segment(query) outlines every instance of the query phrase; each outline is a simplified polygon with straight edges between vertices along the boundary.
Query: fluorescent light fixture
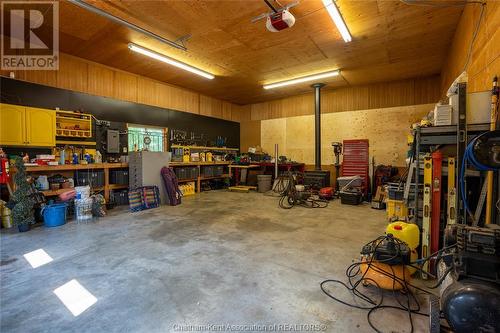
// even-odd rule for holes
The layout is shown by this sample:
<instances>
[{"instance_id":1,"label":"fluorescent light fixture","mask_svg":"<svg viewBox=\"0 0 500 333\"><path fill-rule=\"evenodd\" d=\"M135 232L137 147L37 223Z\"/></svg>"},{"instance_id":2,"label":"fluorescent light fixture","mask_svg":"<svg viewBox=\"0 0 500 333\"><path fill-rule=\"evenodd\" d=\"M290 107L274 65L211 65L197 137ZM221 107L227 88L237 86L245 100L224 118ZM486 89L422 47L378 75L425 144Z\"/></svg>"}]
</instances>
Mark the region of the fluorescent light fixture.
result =
<instances>
[{"instance_id":1,"label":"fluorescent light fixture","mask_svg":"<svg viewBox=\"0 0 500 333\"><path fill-rule=\"evenodd\" d=\"M42 249L40 249L24 254L25 258L32 267L32 268L36 268L46 264L54 260Z\"/></svg>"},{"instance_id":2,"label":"fluorescent light fixture","mask_svg":"<svg viewBox=\"0 0 500 333\"><path fill-rule=\"evenodd\" d=\"M323 3L329 14L337 27L343 38L346 43L351 41L353 39L352 38L346 25L344 20L340 13L336 4L333 0L322 0Z\"/></svg>"},{"instance_id":3,"label":"fluorescent light fixture","mask_svg":"<svg viewBox=\"0 0 500 333\"><path fill-rule=\"evenodd\" d=\"M277 88L290 85L306 82L331 77L337 76L340 74L338 69L333 71L325 72L307 76L297 78L289 80L277 82L276 83L268 84L263 86L264 89L270 89Z\"/></svg>"},{"instance_id":4,"label":"fluorescent light fixture","mask_svg":"<svg viewBox=\"0 0 500 333\"><path fill-rule=\"evenodd\" d=\"M131 43L129 43L128 48L133 51L163 62L198 75L199 75L208 79L213 79L216 77L212 74L204 71L184 63L171 58L156 52Z\"/></svg>"},{"instance_id":5,"label":"fluorescent light fixture","mask_svg":"<svg viewBox=\"0 0 500 333\"><path fill-rule=\"evenodd\" d=\"M95 297L76 280L74 279L54 290L54 292L61 301L75 317L79 315L95 303L97 302L97 298Z\"/></svg>"}]
</instances>

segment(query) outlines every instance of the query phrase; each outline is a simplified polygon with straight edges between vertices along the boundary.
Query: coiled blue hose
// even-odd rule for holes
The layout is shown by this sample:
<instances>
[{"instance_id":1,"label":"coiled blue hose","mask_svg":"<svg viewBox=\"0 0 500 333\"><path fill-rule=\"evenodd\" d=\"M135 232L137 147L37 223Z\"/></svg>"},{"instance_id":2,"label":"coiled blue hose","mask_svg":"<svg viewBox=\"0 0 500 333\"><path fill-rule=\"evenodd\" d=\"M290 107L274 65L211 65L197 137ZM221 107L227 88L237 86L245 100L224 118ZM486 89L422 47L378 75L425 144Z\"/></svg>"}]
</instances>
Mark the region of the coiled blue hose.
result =
<instances>
[{"instance_id":1,"label":"coiled blue hose","mask_svg":"<svg viewBox=\"0 0 500 333\"><path fill-rule=\"evenodd\" d=\"M462 166L459 181L460 186L461 190L461 197L465 208L468 214L472 216L473 215L468 204L465 191L465 177L466 165L468 164L476 169L480 171L494 171L498 170L498 169L487 166L479 162L474 154L474 147L478 139L482 137L483 135L489 133L487 132L475 138L467 145L462 162Z\"/></svg>"}]
</instances>

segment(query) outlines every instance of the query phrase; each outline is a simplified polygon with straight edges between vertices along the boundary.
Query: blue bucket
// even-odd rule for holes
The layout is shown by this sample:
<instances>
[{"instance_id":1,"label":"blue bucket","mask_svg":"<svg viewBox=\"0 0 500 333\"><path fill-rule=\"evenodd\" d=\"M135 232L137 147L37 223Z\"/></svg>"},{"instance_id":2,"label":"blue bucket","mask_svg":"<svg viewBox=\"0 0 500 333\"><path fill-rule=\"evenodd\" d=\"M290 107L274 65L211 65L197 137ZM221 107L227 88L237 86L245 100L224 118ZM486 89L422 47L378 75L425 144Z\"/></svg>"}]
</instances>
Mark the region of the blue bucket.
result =
<instances>
[{"instance_id":1,"label":"blue bucket","mask_svg":"<svg viewBox=\"0 0 500 333\"><path fill-rule=\"evenodd\" d=\"M44 207L42 211L42 215L44 220L44 225L47 227L56 227L62 225L66 223L66 207L67 207L66 203L59 203L55 204L51 204Z\"/></svg>"}]
</instances>

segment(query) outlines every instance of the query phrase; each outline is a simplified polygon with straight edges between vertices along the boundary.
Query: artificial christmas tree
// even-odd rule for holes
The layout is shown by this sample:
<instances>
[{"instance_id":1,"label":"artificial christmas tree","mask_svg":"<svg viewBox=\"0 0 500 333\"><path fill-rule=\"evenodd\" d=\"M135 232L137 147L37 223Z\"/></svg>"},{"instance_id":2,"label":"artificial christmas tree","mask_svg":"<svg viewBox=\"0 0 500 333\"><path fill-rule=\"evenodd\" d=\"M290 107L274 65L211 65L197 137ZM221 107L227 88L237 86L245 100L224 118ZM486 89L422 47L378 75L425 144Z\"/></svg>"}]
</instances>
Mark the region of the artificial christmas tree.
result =
<instances>
[{"instance_id":1,"label":"artificial christmas tree","mask_svg":"<svg viewBox=\"0 0 500 333\"><path fill-rule=\"evenodd\" d=\"M12 218L15 225L17 225L20 232L28 231L31 224L35 223L34 213L34 209L33 209L35 201L32 197L32 185L27 181L26 170L23 159L20 157L16 157L15 162L16 172L14 176L15 190L11 198L12 204L14 205L12 209Z\"/></svg>"}]
</instances>

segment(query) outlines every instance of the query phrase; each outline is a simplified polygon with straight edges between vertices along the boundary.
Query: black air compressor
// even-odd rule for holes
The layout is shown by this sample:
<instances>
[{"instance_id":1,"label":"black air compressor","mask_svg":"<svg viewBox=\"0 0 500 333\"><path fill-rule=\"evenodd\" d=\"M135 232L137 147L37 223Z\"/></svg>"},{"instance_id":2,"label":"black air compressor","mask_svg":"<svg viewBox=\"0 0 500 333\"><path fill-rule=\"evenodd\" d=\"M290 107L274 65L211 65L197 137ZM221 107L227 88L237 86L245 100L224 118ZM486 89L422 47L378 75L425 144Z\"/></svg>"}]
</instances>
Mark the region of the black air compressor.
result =
<instances>
[{"instance_id":1,"label":"black air compressor","mask_svg":"<svg viewBox=\"0 0 500 333\"><path fill-rule=\"evenodd\" d=\"M500 332L500 227L496 225L490 225L484 228L456 224L447 227L445 235L445 244L447 248L455 244L455 248L446 253L438 263L438 278L443 281L440 286L440 298L430 297L430 333L440 333L440 315L443 314L454 333Z\"/></svg>"}]
</instances>

